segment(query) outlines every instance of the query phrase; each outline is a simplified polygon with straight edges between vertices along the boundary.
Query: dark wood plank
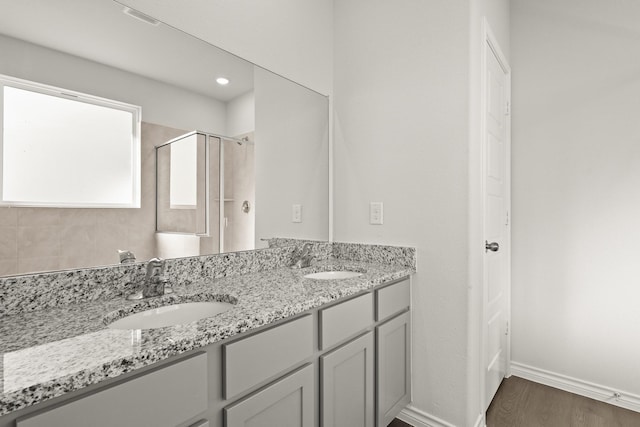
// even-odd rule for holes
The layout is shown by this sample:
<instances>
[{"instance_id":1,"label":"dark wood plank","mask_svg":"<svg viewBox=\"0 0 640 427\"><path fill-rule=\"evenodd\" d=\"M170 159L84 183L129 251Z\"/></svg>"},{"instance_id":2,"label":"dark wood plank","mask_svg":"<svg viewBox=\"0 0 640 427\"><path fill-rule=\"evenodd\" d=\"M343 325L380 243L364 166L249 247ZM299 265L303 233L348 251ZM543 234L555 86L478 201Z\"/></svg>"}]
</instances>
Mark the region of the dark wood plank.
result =
<instances>
[{"instance_id":1,"label":"dark wood plank","mask_svg":"<svg viewBox=\"0 0 640 427\"><path fill-rule=\"evenodd\" d=\"M389 427L412 427L412 426L396 418L387 426Z\"/></svg>"},{"instance_id":2,"label":"dark wood plank","mask_svg":"<svg viewBox=\"0 0 640 427\"><path fill-rule=\"evenodd\" d=\"M497 392L487 412L487 421L491 420L491 426L521 425L525 421L522 417L525 412L523 409L526 407L529 400L530 391L527 384L514 384L510 378L503 381Z\"/></svg>"},{"instance_id":3,"label":"dark wood plank","mask_svg":"<svg viewBox=\"0 0 640 427\"><path fill-rule=\"evenodd\" d=\"M503 381L487 412L487 427L640 427L640 413L635 412L602 402L587 398L513 376Z\"/></svg>"}]
</instances>

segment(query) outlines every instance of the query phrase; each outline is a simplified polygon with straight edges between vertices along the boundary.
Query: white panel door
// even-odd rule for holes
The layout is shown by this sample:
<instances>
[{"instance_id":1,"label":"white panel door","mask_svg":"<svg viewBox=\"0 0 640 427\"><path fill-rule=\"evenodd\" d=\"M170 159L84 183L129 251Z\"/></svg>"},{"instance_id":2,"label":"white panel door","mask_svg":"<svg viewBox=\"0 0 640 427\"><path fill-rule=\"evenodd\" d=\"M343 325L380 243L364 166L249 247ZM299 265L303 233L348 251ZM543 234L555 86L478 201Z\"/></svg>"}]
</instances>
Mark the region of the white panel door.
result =
<instances>
[{"instance_id":1,"label":"white panel door","mask_svg":"<svg viewBox=\"0 0 640 427\"><path fill-rule=\"evenodd\" d=\"M484 235L486 243L484 262L484 334L484 357L486 370L485 385L485 408L488 407L506 373L507 354L508 290L508 220L508 160L507 156L508 132L508 82L507 75L490 46L487 46L486 68L485 72L486 80L484 154Z\"/></svg>"}]
</instances>

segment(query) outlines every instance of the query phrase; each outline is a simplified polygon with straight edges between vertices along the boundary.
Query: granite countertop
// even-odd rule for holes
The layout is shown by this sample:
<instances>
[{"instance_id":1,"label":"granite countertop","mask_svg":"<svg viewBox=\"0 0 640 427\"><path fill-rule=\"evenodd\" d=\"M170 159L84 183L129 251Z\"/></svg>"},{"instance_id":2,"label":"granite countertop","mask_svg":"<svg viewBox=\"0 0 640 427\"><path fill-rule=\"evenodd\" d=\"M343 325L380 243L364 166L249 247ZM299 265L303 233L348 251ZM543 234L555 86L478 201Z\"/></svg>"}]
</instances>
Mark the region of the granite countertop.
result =
<instances>
[{"instance_id":1,"label":"granite countertop","mask_svg":"<svg viewBox=\"0 0 640 427\"><path fill-rule=\"evenodd\" d=\"M173 294L141 301L127 301L123 298L107 299L4 316L0 324L0 416L134 370L178 354L202 347L267 324L296 315L305 311L376 286L384 282L404 277L416 271L410 267L363 262L327 260L305 269L281 268L231 277L193 280L177 285ZM235 302L234 307L228 311L215 316L187 324L148 330L113 330L106 327L108 322L131 313L176 302L207 301L211 300ZM333 269L344 269L364 272L361 277L338 280L317 280L303 278L305 274Z\"/></svg>"}]
</instances>

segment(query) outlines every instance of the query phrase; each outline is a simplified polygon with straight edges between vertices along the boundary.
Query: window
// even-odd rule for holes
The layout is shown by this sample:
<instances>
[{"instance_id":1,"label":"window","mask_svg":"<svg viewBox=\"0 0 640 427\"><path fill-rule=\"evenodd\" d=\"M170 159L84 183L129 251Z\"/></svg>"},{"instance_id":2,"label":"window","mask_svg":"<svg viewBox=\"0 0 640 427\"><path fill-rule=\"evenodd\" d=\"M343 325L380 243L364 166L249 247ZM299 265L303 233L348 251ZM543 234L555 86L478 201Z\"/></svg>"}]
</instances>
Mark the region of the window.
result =
<instances>
[{"instance_id":1,"label":"window","mask_svg":"<svg viewBox=\"0 0 640 427\"><path fill-rule=\"evenodd\" d=\"M140 107L0 75L0 85L2 133L0 141L1 153L0 204L6 206L83 207L116 207L129 208L140 207Z\"/></svg>"}]
</instances>

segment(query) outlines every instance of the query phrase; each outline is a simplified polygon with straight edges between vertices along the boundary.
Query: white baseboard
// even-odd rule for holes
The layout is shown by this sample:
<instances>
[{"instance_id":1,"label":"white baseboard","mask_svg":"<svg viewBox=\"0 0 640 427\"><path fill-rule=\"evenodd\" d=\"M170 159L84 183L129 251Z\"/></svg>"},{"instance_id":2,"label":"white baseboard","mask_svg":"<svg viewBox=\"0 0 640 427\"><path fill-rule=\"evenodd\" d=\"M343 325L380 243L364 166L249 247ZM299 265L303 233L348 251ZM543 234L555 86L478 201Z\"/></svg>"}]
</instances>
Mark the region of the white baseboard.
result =
<instances>
[{"instance_id":1,"label":"white baseboard","mask_svg":"<svg viewBox=\"0 0 640 427\"><path fill-rule=\"evenodd\" d=\"M620 391L604 386L584 381L563 375L526 365L515 362L511 362L511 374L515 376L562 390L631 410L636 412L640 412L640 396ZM620 393L620 397L616 398L613 393Z\"/></svg>"},{"instance_id":2,"label":"white baseboard","mask_svg":"<svg viewBox=\"0 0 640 427\"><path fill-rule=\"evenodd\" d=\"M455 426L445 421L424 412L410 405L403 409L397 418L415 427L455 427ZM486 427L484 415L480 413L473 427Z\"/></svg>"},{"instance_id":3,"label":"white baseboard","mask_svg":"<svg viewBox=\"0 0 640 427\"><path fill-rule=\"evenodd\" d=\"M456 427L456 426L438 418L428 414L411 405L407 405L397 417L397 418L415 427Z\"/></svg>"},{"instance_id":4,"label":"white baseboard","mask_svg":"<svg viewBox=\"0 0 640 427\"><path fill-rule=\"evenodd\" d=\"M485 415L486 414L482 413L480 415L479 413L478 420L477 418L475 425L474 423L474 427L487 427L485 421Z\"/></svg>"}]
</instances>

